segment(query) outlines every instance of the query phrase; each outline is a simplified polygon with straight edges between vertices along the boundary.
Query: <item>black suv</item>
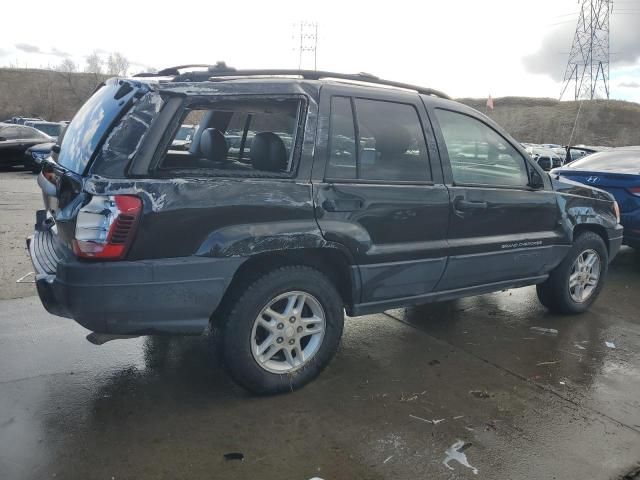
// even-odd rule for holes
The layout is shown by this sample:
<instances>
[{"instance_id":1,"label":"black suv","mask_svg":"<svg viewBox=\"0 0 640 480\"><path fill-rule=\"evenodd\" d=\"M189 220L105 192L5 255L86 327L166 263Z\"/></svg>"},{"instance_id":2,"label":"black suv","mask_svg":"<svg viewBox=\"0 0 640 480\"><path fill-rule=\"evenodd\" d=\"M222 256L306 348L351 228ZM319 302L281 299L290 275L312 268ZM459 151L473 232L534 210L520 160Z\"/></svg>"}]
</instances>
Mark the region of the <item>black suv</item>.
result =
<instances>
[{"instance_id":1,"label":"black suv","mask_svg":"<svg viewBox=\"0 0 640 480\"><path fill-rule=\"evenodd\" d=\"M47 160L38 178L47 208L38 212L34 236L28 240L39 296L48 312L74 319L104 341L109 335L198 334L211 330L220 339L224 360L233 377L250 391L263 393L292 390L308 382L326 366L336 351L343 328L343 312L355 316L406 306L536 284L540 301L552 311L571 314L585 311L601 290L609 261L621 246L622 234L616 203L608 193L576 183L552 180L505 131L485 116L433 90L379 79L368 74L350 75L312 71L239 71L215 69L185 72L178 67L143 78L107 80L83 106L68 127L56 156ZM171 149L173 138L182 125L198 125L188 150Z\"/></svg>"}]
</instances>

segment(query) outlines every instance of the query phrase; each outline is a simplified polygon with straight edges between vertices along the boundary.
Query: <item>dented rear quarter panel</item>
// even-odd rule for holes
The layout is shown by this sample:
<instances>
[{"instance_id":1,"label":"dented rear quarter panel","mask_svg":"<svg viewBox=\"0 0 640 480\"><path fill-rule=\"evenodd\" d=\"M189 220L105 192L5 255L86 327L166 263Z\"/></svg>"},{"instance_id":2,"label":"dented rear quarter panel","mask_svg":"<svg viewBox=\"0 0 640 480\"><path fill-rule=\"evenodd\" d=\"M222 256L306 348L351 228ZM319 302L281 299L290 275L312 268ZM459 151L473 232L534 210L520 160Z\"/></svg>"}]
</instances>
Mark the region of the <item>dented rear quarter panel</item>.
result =
<instances>
[{"instance_id":1,"label":"dented rear quarter panel","mask_svg":"<svg viewBox=\"0 0 640 480\"><path fill-rule=\"evenodd\" d=\"M116 180L92 177L85 185L85 190L93 194L130 194L139 196L143 202L143 215L129 255L130 260L162 258L196 255L212 257L247 256L265 251L318 246L324 243L314 218L310 183L282 179L214 178L189 178L138 180Z\"/></svg>"},{"instance_id":2,"label":"dented rear quarter panel","mask_svg":"<svg viewBox=\"0 0 640 480\"><path fill-rule=\"evenodd\" d=\"M226 84L212 84L182 85L164 88L174 93L196 97L221 95L227 97L232 92L240 95L250 92L265 95L305 95L307 102L306 116L303 120L299 159L294 166L291 178L277 178L233 177L178 173L172 178L160 178L149 175L144 178L127 178L123 175L104 176L98 173L107 171L97 163L91 175L85 179L84 190L91 195L128 194L139 196L143 202L143 214L128 256L129 260L153 259L196 255L206 257L247 257L262 252L326 246L315 219L312 197L311 175L317 120L319 87L314 84L273 82L259 83L259 92L251 82L234 82L233 86Z\"/></svg>"}]
</instances>

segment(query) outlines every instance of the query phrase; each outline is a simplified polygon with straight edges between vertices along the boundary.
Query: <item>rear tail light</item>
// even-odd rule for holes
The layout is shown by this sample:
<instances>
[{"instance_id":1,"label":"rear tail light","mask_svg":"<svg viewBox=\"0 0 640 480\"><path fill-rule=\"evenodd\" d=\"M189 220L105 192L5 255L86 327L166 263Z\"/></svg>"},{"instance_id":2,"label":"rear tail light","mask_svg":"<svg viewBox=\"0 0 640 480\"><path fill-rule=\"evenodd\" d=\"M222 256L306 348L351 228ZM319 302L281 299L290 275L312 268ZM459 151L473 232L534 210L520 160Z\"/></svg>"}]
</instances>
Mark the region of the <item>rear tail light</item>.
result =
<instances>
[{"instance_id":1,"label":"rear tail light","mask_svg":"<svg viewBox=\"0 0 640 480\"><path fill-rule=\"evenodd\" d=\"M628 189L628 191L632 194L636 196L640 196L640 187L633 187Z\"/></svg>"},{"instance_id":2,"label":"rear tail light","mask_svg":"<svg viewBox=\"0 0 640 480\"><path fill-rule=\"evenodd\" d=\"M114 196L94 196L89 203L80 209L76 220L75 237L73 241L73 250L76 255L83 258L89 258L119 260L123 258L134 236L142 207L142 203L139 197L126 195L118 195Z\"/></svg>"}]
</instances>

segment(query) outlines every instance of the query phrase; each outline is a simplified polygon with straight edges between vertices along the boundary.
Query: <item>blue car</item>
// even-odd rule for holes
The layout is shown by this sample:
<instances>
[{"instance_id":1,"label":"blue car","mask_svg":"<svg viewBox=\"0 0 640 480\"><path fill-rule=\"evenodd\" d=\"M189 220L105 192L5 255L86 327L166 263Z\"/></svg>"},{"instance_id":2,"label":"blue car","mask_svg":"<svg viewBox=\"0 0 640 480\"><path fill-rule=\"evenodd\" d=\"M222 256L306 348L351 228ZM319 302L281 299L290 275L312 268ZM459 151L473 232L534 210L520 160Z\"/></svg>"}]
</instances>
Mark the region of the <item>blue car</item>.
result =
<instances>
[{"instance_id":1,"label":"blue car","mask_svg":"<svg viewBox=\"0 0 640 480\"><path fill-rule=\"evenodd\" d=\"M571 180L599 188L613 194L618 204L621 212L621 223L624 227L624 238L623 243L637 249L640 248L640 146L638 147L622 147L595 153L559 168L554 169L550 173L566 179Z\"/></svg>"}]
</instances>

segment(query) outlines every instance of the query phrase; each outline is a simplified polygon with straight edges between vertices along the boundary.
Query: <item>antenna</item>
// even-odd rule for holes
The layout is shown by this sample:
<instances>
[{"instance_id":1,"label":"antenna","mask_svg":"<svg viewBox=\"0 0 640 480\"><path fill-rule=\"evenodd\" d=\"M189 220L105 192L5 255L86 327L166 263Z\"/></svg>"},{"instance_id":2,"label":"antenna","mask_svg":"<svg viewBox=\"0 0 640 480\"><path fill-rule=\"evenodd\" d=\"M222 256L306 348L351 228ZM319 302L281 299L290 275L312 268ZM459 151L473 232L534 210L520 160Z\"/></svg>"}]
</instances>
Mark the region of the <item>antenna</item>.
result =
<instances>
[{"instance_id":1,"label":"antenna","mask_svg":"<svg viewBox=\"0 0 640 480\"><path fill-rule=\"evenodd\" d=\"M609 20L613 5L613 0L580 0L581 6L580 13L569 58L565 72L560 100L571 86L574 93L574 100L582 99L609 98L609 59L610 55L609 34Z\"/></svg>"}]
</instances>

